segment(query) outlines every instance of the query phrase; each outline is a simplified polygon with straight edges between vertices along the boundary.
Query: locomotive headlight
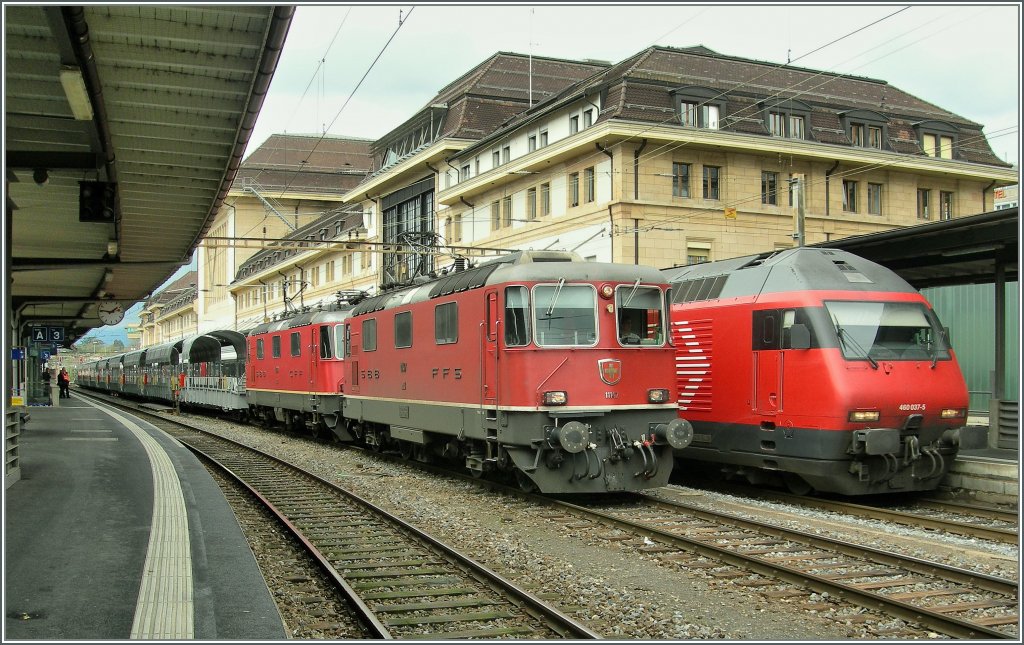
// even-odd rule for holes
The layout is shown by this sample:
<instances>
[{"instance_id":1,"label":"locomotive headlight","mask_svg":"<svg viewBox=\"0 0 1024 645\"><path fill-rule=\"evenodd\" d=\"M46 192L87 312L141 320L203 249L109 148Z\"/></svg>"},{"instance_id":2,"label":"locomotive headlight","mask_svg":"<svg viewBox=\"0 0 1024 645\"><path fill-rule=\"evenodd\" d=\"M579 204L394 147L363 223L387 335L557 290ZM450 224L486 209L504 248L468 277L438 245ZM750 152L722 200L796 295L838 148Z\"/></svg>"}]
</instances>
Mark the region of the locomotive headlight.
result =
<instances>
[{"instance_id":1,"label":"locomotive headlight","mask_svg":"<svg viewBox=\"0 0 1024 645\"><path fill-rule=\"evenodd\" d=\"M612 285L608 284L604 284L600 286L599 292L600 296L605 299L610 299L614 292Z\"/></svg>"},{"instance_id":2,"label":"locomotive headlight","mask_svg":"<svg viewBox=\"0 0 1024 645\"><path fill-rule=\"evenodd\" d=\"M549 391L543 393L543 404L552 406L559 405L567 405L567 392L563 391Z\"/></svg>"},{"instance_id":3,"label":"locomotive headlight","mask_svg":"<svg viewBox=\"0 0 1024 645\"><path fill-rule=\"evenodd\" d=\"M665 403L669 401L669 390L665 389L650 389L648 392L648 401L651 403Z\"/></svg>"},{"instance_id":4,"label":"locomotive headlight","mask_svg":"<svg viewBox=\"0 0 1024 645\"><path fill-rule=\"evenodd\" d=\"M947 419L962 418L966 417L966 409L962 408L948 408L946 409L942 409L940 415L941 419Z\"/></svg>"},{"instance_id":5,"label":"locomotive headlight","mask_svg":"<svg viewBox=\"0 0 1024 645\"><path fill-rule=\"evenodd\" d=\"M880 418L880 410L856 410L849 412L848 421L859 423L866 422L877 422Z\"/></svg>"}]
</instances>

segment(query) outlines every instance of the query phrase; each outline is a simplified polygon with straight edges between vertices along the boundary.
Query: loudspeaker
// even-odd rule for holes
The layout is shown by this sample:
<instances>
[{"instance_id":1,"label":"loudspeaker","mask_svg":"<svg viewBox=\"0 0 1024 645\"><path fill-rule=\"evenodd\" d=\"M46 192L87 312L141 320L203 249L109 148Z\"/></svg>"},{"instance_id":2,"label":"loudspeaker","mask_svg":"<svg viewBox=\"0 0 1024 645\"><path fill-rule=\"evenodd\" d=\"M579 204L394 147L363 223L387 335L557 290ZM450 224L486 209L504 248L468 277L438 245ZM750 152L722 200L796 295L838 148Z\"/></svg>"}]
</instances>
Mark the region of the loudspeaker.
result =
<instances>
[{"instance_id":1,"label":"loudspeaker","mask_svg":"<svg viewBox=\"0 0 1024 645\"><path fill-rule=\"evenodd\" d=\"M115 221L116 207L116 196L117 184L112 182L90 181L80 181L79 216L79 222L100 222L111 223Z\"/></svg>"}]
</instances>

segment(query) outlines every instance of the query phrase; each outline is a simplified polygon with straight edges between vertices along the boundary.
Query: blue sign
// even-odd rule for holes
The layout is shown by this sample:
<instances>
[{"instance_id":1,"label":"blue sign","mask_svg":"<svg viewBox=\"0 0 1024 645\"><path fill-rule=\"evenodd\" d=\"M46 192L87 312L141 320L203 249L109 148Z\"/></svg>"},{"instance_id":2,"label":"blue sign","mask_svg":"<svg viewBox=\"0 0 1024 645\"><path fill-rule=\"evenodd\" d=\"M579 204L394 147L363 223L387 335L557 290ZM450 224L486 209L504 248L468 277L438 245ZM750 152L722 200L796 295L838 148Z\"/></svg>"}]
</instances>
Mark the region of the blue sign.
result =
<instances>
[{"instance_id":1,"label":"blue sign","mask_svg":"<svg viewBox=\"0 0 1024 645\"><path fill-rule=\"evenodd\" d=\"M21 347L14 347L11 351L11 356L12 360L25 360L25 348Z\"/></svg>"},{"instance_id":2,"label":"blue sign","mask_svg":"<svg viewBox=\"0 0 1024 645\"><path fill-rule=\"evenodd\" d=\"M40 360L43 362L48 361L51 355L49 351L45 350L40 352Z\"/></svg>"}]
</instances>

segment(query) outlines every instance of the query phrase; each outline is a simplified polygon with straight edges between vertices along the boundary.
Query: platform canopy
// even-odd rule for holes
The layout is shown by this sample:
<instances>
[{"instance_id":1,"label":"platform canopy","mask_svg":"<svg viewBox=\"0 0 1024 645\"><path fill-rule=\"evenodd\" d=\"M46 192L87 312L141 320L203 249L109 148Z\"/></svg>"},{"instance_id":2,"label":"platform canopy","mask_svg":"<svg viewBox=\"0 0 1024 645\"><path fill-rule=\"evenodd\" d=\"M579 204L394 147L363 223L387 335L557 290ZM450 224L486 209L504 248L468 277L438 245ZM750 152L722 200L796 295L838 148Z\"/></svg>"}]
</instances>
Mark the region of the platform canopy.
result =
<instances>
[{"instance_id":1,"label":"platform canopy","mask_svg":"<svg viewBox=\"0 0 1024 645\"><path fill-rule=\"evenodd\" d=\"M256 4L172 5L142 3L74 6L4 5L5 66L6 258L10 281L7 306L18 337L28 325L57 325L65 328L68 343L102 324L97 314L100 301L120 302L125 309L142 300L188 262L221 205L234 178L275 71L295 8Z\"/></svg>"},{"instance_id":2,"label":"platform canopy","mask_svg":"<svg viewBox=\"0 0 1024 645\"><path fill-rule=\"evenodd\" d=\"M895 272L917 289L963 284L993 284L1001 271L1003 280L1010 282L1017 281L1018 272L1019 236L1018 207L949 220L899 228L877 233L848 237L840 240L821 243L814 246L842 249L883 265Z\"/></svg>"}]
</instances>

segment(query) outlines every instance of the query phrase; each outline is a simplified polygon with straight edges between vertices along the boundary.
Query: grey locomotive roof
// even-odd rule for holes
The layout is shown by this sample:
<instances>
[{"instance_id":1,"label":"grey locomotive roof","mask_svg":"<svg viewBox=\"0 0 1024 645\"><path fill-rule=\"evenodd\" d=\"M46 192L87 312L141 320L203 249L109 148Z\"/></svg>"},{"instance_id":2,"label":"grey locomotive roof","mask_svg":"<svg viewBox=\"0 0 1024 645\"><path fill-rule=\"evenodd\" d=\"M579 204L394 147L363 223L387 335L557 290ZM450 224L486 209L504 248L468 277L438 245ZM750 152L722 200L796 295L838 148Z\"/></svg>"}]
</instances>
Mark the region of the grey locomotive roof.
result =
<instances>
[{"instance_id":1,"label":"grey locomotive roof","mask_svg":"<svg viewBox=\"0 0 1024 645\"><path fill-rule=\"evenodd\" d=\"M806 290L917 292L914 288L896 274L883 266L848 252L836 249L800 247L777 252L755 255L662 270L673 287L673 299L676 303Z\"/></svg>"},{"instance_id":2,"label":"grey locomotive roof","mask_svg":"<svg viewBox=\"0 0 1024 645\"><path fill-rule=\"evenodd\" d=\"M556 282L563 278L568 281L595 281L634 282L639 279L642 284L665 284L666 278L660 271L652 267L583 261L577 253L554 251L522 251L498 258L469 269L452 273L422 284L384 293L358 304L353 314L364 314L446 296L492 284L527 282Z\"/></svg>"}]
</instances>

